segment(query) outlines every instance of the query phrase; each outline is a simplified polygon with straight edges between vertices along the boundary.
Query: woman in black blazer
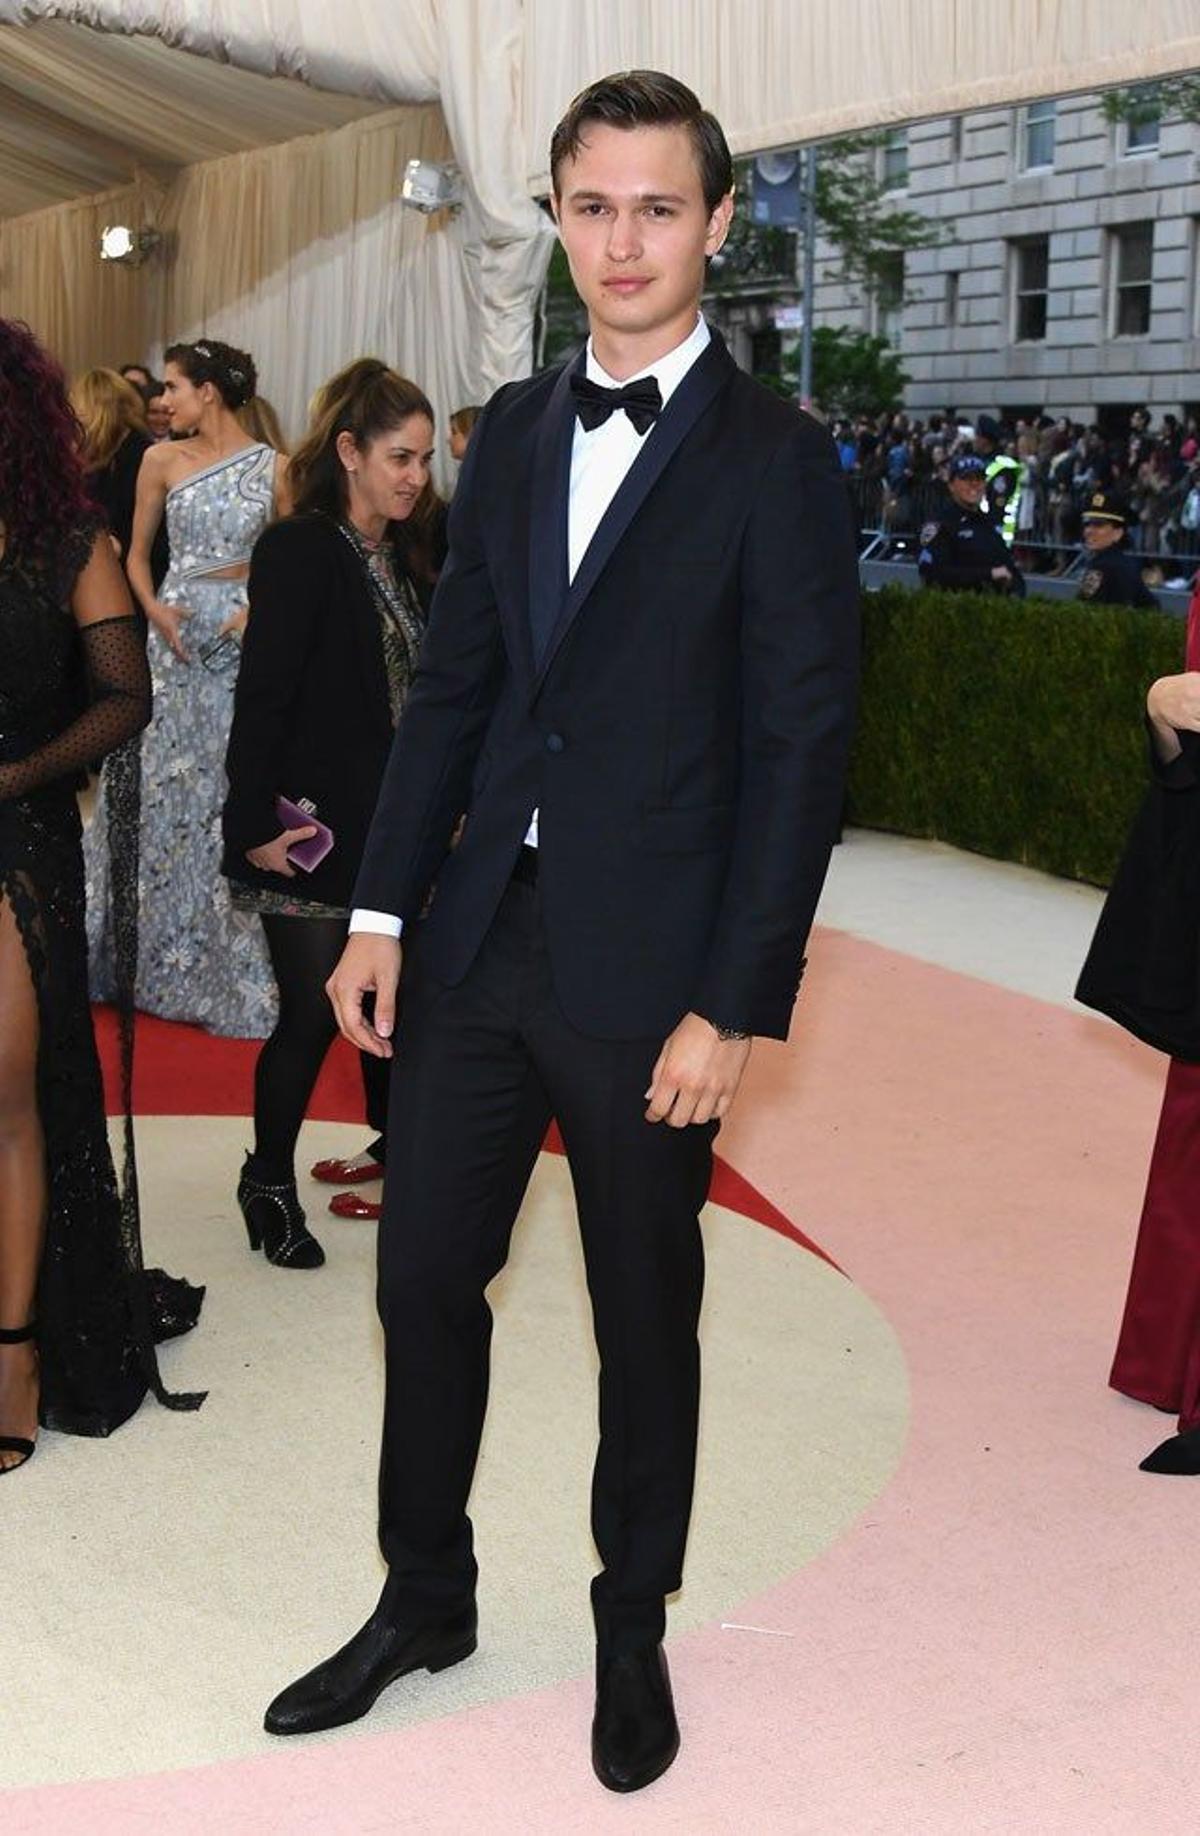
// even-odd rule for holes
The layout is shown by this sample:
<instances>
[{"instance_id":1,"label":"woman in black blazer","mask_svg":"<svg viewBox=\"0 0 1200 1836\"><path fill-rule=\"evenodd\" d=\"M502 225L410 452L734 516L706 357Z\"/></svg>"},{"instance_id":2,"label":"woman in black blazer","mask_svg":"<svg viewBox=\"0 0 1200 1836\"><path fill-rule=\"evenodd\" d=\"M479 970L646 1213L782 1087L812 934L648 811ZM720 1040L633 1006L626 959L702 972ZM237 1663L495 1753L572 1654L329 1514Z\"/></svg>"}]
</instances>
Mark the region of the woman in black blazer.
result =
<instances>
[{"instance_id":1,"label":"woman in black blazer","mask_svg":"<svg viewBox=\"0 0 1200 1836\"><path fill-rule=\"evenodd\" d=\"M417 589L401 559L399 525L429 514L433 414L424 393L378 361L363 359L341 372L318 393L309 434L290 464L296 513L266 531L254 548L248 585L250 613L237 683L227 766L223 871L231 881L235 905L261 915L280 997L279 1023L259 1054L255 1080L255 1145L243 1168L237 1194L251 1243L281 1267L316 1267L325 1259L297 1200L294 1148L312 1090L337 1027L323 988L345 944L352 890L396 723L415 668L424 621ZM381 1135L386 1115L387 1062L363 1056L368 1118ZM359 1160L313 1170L349 1180L382 1173L382 1137ZM310 872L297 865L320 825L332 832L333 847ZM279 797L312 810L313 824L284 820L276 808ZM354 1215L371 1215L375 1208L347 1196Z\"/></svg>"}]
</instances>

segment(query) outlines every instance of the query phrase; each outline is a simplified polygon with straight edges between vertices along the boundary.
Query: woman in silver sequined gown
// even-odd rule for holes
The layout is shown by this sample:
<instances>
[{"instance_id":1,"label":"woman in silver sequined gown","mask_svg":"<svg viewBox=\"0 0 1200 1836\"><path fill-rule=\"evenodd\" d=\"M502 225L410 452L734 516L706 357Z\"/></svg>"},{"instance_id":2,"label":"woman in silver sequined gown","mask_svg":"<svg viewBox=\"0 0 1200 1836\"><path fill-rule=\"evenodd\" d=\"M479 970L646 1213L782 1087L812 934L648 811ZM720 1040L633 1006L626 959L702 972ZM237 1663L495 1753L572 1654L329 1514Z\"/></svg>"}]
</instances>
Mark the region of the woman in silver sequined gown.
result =
<instances>
[{"instance_id":1,"label":"woman in silver sequined gown","mask_svg":"<svg viewBox=\"0 0 1200 1836\"><path fill-rule=\"evenodd\" d=\"M211 340L195 345L170 348L164 382L177 427L198 426L197 439L154 446L143 462L129 573L150 623L149 650L154 700L154 718L142 741L142 810L139 884L140 942L135 1002L140 1010L229 1036L264 1037L275 1025L275 988L261 930L254 915L235 911L219 871L225 754L232 716L246 603L245 577L253 544L280 507L283 461L270 447L247 442L233 417L240 393L254 382L251 359ZM103 835L106 793L103 781L87 859L93 997L111 1000L114 989L111 941L105 918ZM170 544L170 570L155 597L145 558L164 507Z\"/></svg>"}]
</instances>

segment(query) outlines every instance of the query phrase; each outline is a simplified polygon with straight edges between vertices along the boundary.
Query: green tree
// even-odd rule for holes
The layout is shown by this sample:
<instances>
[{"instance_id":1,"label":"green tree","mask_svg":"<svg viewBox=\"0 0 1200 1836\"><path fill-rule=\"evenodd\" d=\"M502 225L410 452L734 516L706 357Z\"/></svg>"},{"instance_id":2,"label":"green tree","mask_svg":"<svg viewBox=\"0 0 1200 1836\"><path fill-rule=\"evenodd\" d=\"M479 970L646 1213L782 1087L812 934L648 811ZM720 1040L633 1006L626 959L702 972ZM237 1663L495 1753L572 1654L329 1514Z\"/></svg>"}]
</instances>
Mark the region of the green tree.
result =
<instances>
[{"instance_id":1,"label":"green tree","mask_svg":"<svg viewBox=\"0 0 1200 1836\"><path fill-rule=\"evenodd\" d=\"M1140 125L1174 116L1193 123L1200 122L1200 76L1193 74L1180 74L1103 92L1101 100L1102 110L1108 120L1115 123L1121 121Z\"/></svg>"},{"instance_id":2,"label":"green tree","mask_svg":"<svg viewBox=\"0 0 1200 1836\"><path fill-rule=\"evenodd\" d=\"M845 327L815 326L813 340L813 400L829 416L852 416L862 413L873 413L900 406L909 378L895 352L883 337ZM784 358L783 392L794 396L799 386L799 350Z\"/></svg>"},{"instance_id":3,"label":"green tree","mask_svg":"<svg viewBox=\"0 0 1200 1836\"><path fill-rule=\"evenodd\" d=\"M874 153L888 138L878 133L840 137L818 146L814 207L820 231L836 251L838 277L872 295L888 288L895 273L898 257L911 250L933 247L946 240L952 231L949 224L928 219L917 211L896 203L893 190L877 174Z\"/></svg>"}]
</instances>

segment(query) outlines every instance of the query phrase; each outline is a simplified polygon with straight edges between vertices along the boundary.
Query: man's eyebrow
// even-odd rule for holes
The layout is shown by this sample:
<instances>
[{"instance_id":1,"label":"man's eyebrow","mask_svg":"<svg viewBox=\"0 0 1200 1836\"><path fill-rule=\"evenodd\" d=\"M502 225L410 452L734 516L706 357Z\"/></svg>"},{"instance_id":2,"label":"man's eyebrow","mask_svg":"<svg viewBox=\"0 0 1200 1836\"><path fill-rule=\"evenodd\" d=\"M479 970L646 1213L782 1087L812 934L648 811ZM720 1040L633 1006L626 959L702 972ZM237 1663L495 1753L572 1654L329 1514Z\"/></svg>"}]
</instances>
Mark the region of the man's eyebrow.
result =
<instances>
[{"instance_id":1,"label":"man's eyebrow","mask_svg":"<svg viewBox=\"0 0 1200 1836\"><path fill-rule=\"evenodd\" d=\"M651 192L634 193L634 201L641 203L669 203L683 206L687 203L687 199L679 194ZM597 190L579 189L569 191L567 195L569 202L582 201L611 202L609 195Z\"/></svg>"}]
</instances>

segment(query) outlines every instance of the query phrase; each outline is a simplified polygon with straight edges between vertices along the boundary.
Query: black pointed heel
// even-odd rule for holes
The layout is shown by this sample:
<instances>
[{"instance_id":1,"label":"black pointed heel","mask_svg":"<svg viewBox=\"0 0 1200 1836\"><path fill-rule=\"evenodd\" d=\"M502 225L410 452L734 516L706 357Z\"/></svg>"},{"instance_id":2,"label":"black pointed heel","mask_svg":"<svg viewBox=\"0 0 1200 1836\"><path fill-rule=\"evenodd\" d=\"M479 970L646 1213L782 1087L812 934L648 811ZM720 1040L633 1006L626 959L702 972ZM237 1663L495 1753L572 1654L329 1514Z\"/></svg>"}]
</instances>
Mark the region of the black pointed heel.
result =
<instances>
[{"instance_id":1,"label":"black pointed heel","mask_svg":"<svg viewBox=\"0 0 1200 1836\"><path fill-rule=\"evenodd\" d=\"M267 1259L280 1268L313 1269L323 1265L326 1257L320 1244L307 1228L305 1214L300 1204L294 1180L285 1182L265 1182L250 1172L248 1156L238 1184L236 1198L245 1223L251 1250L262 1248Z\"/></svg>"},{"instance_id":2,"label":"black pointed heel","mask_svg":"<svg viewBox=\"0 0 1200 1836\"><path fill-rule=\"evenodd\" d=\"M1200 1428L1192 1428L1166 1439L1139 1463L1141 1471L1188 1476L1200 1475Z\"/></svg>"},{"instance_id":3,"label":"black pointed heel","mask_svg":"<svg viewBox=\"0 0 1200 1836\"><path fill-rule=\"evenodd\" d=\"M13 1453L22 1456L10 1465L0 1467L0 1478L18 1470L32 1457L37 1442L26 1437L0 1434L0 1453ZM35 1323L31 1322L23 1328L11 1329L0 1328L0 1344L17 1344L33 1341L36 1333Z\"/></svg>"}]
</instances>

